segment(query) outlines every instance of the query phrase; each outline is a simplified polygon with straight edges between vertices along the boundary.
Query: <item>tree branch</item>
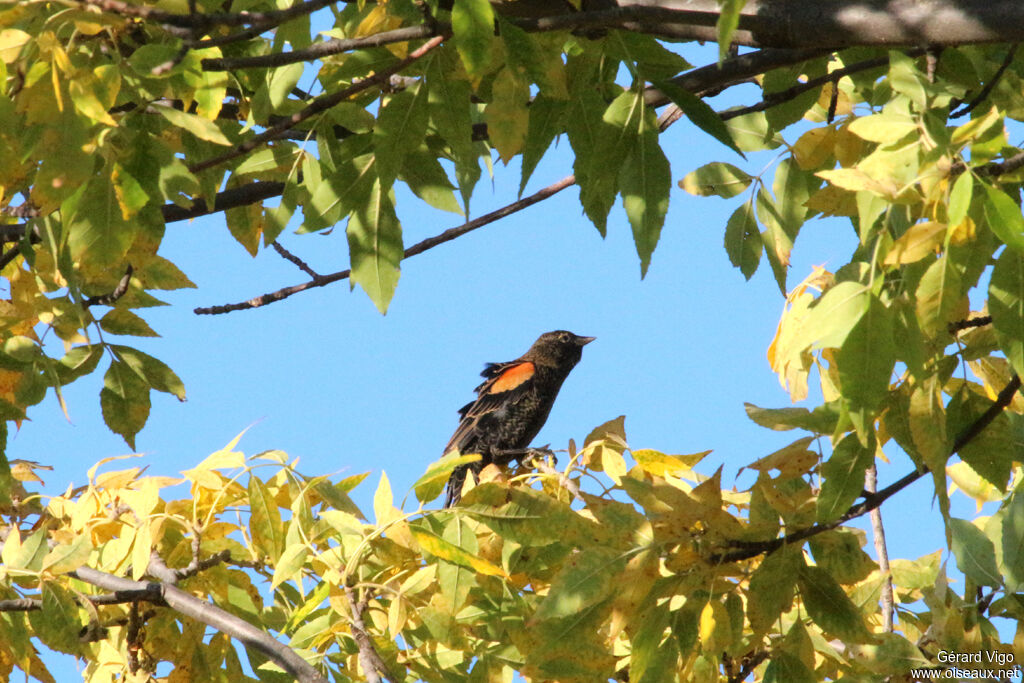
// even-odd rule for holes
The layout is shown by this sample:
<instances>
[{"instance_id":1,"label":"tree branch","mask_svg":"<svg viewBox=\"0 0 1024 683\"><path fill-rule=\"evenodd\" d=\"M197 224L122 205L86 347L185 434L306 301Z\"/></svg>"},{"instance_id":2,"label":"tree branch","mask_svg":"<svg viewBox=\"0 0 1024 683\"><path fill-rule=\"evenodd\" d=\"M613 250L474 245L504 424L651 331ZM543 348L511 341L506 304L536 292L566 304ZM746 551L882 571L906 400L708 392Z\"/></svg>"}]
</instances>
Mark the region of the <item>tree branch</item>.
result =
<instances>
[{"instance_id":1,"label":"tree branch","mask_svg":"<svg viewBox=\"0 0 1024 683\"><path fill-rule=\"evenodd\" d=\"M313 61L328 56L362 48L375 47L398 42L404 42L442 35L451 35L451 24L440 23L436 30L425 25L418 25L391 30L359 38L327 40L305 49L248 57L203 59L200 64L205 71L225 71L236 69L275 67L295 63Z\"/></svg>"},{"instance_id":2,"label":"tree branch","mask_svg":"<svg viewBox=\"0 0 1024 683\"><path fill-rule=\"evenodd\" d=\"M118 0L77 0L81 5L97 7L102 10L124 16L138 18L178 28L204 30L218 25L231 26L239 26L255 24L264 24L268 28L316 11L336 2L347 2L347 0L311 0L300 2L284 10L260 12L178 14L165 11L149 6L132 4Z\"/></svg>"},{"instance_id":3,"label":"tree branch","mask_svg":"<svg viewBox=\"0 0 1024 683\"><path fill-rule=\"evenodd\" d=\"M1017 50L1018 45L1014 44L1010 48L1000 66L994 74L985 84L975 97L970 100L966 105L956 111L949 114L950 119L960 118L974 110L981 102L985 100L994 88L1005 71L1012 62Z\"/></svg>"},{"instance_id":4,"label":"tree branch","mask_svg":"<svg viewBox=\"0 0 1024 683\"><path fill-rule=\"evenodd\" d=\"M162 598L167 605L181 614L205 624L239 641L244 645L262 653L284 669L286 673L302 683L326 683L326 679L313 667L290 648L278 641L262 630L210 603L195 597L174 586L163 583L146 583L117 576L88 567L82 567L68 574L82 581L109 591L150 591Z\"/></svg>"},{"instance_id":5,"label":"tree branch","mask_svg":"<svg viewBox=\"0 0 1024 683\"><path fill-rule=\"evenodd\" d=\"M96 305L101 305L108 306L112 305L127 292L133 272L132 264L128 264L125 273L114 289L110 292L106 294L96 296L92 296L83 301L83 307L87 308Z\"/></svg>"},{"instance_id":6,"label":"tree branch","mask_svg":"<svg viewBox=\"0 0 1024 683\"><path fill-rule=\"evenodd\" d=\"M527 197L459 226L447 230L433 237L428 238L406 249L403 255L403 260L419 254L530 206L555 194L575 183L575 176L571 175L550 185ZM299 292L316 287L324 286L348 278L351 270L346 269L341 271L325 275L308 282L280 289L243 302L193 309L196 315L214 315L256 308L279 301Z\"/></svg>"},{"instance_id":7,"label":"tree branch","mask_svg":"<svg viewBox=\"0 0 1024 683\"><path fill-rule=\"evenodd\" d=\"M838 527L877 508L886 500L927 474L929 470L923 467L908 473L898 480L875 494L866 494L863 501L854 505L838 519L827 524L816 525L776 538L765 541L732 543L736 550L712 556L709 561L716 564L740 561L775 551L783 546L798 542ZM950 453L955 454L980 434L1011 402L1015 393L1021 388L1021 377L1015 375L997 397L996 401L955 440Z\"/></svg>"},{"instance_id":8,"label":"tree branch","mask_svg":"<svg viewBox=\"0 0 1024 683\"><path fill-rule=\"evenodd\" d=\"M428 41L411 53L405 58L386 68L339 91L324 94L314 98L310 104L281 123L272 127L225 153L192 165L188 169L194 173L217 166L224 162L246 154L264 143L281 137L293 126L335 106L357 93L376 85L387 81L389 77L421 58L430 51L444 42L448 35L440 35Z\"/></svg>"},{"instance_id":9,"label":"tree branch","mask_svg":"<svg viewBox=\"0 0 1024 683\"><path fill-rule=\"evenodd\" d=\"M355 589L346 585L345 590L346 597L349 603L352 617L351 622L352 634L359 648L358 661L368 683L381 683L382 676L389 681L394 680L388 671L385 664L379 655L367 630L363 616L368 605L368 590L364 589L365 593L363 599L356 599Z\"/></svg>"},{"instance_id":10,"label":"tree branch","mask_svg":"<svg viewBox=\"0 0 1024 683\"><path fill-rule=\"evenodd\" d=\"M870 518L873 534L873 541L879 565L879 570L884 577L881 593L881 601L883 620L883 630L889 634L893 631L894 598L892 581L884 528L880 507L870 511ZM865 483L865 490L869 495L877 493L877 465L873 462L866 472Z\"/></svg>"}]
</instances>

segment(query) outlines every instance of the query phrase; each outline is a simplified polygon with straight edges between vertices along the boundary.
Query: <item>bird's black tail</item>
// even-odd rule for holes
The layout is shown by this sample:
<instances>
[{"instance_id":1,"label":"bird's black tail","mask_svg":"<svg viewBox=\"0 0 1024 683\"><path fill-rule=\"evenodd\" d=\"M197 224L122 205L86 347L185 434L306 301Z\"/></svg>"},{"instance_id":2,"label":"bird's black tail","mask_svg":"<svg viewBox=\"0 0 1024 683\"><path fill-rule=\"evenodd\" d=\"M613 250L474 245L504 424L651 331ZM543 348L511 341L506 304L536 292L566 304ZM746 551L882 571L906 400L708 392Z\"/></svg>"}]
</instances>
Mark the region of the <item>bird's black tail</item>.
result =
<instances>
[{"instance_id":1,"label":"bird's black tail","mask_svg":"<svg viewBox=\"0 0 1024 683\"><path fill-rule=\"evenodd\" d=\"M444 508L448 508L460 502L462 489L469 469L468 465L463 465L454 469L451 474L447 483L446 495Z\"/></svg>"}]
</instances>

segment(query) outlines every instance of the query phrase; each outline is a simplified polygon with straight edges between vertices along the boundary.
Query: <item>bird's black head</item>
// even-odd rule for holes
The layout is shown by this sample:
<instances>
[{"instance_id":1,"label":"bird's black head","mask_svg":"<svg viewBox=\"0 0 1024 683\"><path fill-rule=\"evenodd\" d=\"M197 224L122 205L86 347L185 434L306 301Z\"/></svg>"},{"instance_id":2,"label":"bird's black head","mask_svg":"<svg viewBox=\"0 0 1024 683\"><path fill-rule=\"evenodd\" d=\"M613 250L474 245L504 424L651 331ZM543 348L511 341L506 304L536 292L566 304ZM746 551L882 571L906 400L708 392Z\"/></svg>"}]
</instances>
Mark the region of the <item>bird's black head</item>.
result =
<instances>
[{"instance_id":1,"label":"bird's black head","mask_svg":"<svg viewBox=\"0 0 1024 683\"><path fill-rule=\"evenodd\" d=\"M564 330L557 330L541 335L526 354L526 358L546 365L565 366L571 369L580 360L582 353L582 347L596 338L580 336Z\"/></svg>"}]
</instances>

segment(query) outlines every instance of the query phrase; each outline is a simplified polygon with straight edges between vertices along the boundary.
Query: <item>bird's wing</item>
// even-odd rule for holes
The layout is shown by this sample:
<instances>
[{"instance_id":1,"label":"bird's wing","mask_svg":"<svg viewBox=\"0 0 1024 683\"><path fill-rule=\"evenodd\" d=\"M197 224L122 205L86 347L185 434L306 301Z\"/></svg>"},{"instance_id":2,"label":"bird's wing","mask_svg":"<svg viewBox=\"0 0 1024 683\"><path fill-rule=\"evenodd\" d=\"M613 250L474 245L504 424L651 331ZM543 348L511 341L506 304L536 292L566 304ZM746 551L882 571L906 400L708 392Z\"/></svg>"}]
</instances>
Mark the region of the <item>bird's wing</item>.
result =
<instances>
[{"instance_id":1,"label":"bird's wing","mask_svg":"<svg viewBox=\"0 0 1024 683\"><path fill-rule=\"evenodd\" d=\"M513 361L504 363L489 363L481 374L487 379L476 388L478 398L459 410L460 423L445 449L445 453L461 445L480 419L501 407L517 401L529 391L537 369L532 361Z\"/></svg>"}]
</instances>

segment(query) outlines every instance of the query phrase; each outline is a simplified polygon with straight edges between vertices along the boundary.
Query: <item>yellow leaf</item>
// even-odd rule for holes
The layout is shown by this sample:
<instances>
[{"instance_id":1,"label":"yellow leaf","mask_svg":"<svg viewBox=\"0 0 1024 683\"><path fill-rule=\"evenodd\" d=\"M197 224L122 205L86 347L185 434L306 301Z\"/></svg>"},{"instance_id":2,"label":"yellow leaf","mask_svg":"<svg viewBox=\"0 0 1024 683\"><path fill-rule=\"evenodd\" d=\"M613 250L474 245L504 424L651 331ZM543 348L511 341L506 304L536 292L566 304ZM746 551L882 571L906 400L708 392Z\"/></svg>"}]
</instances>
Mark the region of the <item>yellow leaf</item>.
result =
<instances>
[{"instance_id":1,"label":"yellow leaf","mask_svg":"<svg viewBox=\"0 0 1024 683\"><path fill-rule=\"evenodd\" d=\"M622 453L607 447L600 447L602 469L617 485L621 486L622 482L621 477L626 474L628 470Z\"/></svg>"},{"instance_id":2,"label":"yellow leaf","mask_svg":"<svg viewBox=\"0 0 1024 683\"><path fill-rule=\"evenodd\" d=\"M833 185L825 185L817 190L803 205L809 209L820 212L826 216L843 216L852 217L857 215L856 194Z\"/></svg>"},{"instance_id":3,"label":"yellow leaf","mask_svg":"<svg viewBox=\"0 0 1024 683\"><path fill-rule=\"evenodd\" d=\"M730 628L728 618L728 614L724 605L716 600L710 600L703 608L700 616L698 633L702 648L706 652L720 652L728 645Z\"/></svg>"},{"instance_id":4,"label":"yellow leaf","mask_svg":"<svg viewBox=\"0 0 1024 683\"><path fill-rule=\"evenodd\" d=\"M393 499L392 490L386 472L382 471L380 482L376 490L373 503L376 520L378 525L383 525L390 521L393 516Z\"/></svg>"},{"instance_id":5,"label":"yellow leaf","mask_svg":"<svg viewBox=\"0 0 1024 683\"><path fill-rule=\"evenodd\" d=\"M652 449L636 449L631 451L633 457L641 468L650 473L659 476L673 475L678 476L692 472L692 467L712 451L709 450L689 455L668 455Z\"/></svg>"},{"instance_id":6,"label":"yellow leaf","mask_svg":"<svg viewBox=\"0 0 1024 683\"><path fill-rule=\"evenodd\" d=\"M801 170L811 170L823 166L832 156L835 140L835 131L829 127L821 127L808 130L794 143L792 150L793 156Z\"/></svg>"},{"instance_id":7,"label":"yellow leaf","mask_svg":"<svg viewBox=\"0 0 1024 683\"><path fill-rule=\"evenodd\" d=\"M966 123L956 128L952 133L951 140L953 144L962 144L978 138L993 126L1003 121L996 106L992 106L992 108L983 116L973 118Z\"/></svg>"},{"instance_id":8,"label":"yellow leaf","mask_svg":"<svg viewBox=\"0 0 1024 683\"><path fill-rule=\"evenodd\" d=\"M451 543L432 533L423 530L410 527L411 532L424 551L439 558L488 576L499 576L509 578L503 569Z\"/></svg>"},{"instance_id":9,"label":"yellow leaf","mask_svg":"<svg viewBox=\"0 0 1024 683\"><path fill-rule=\"evenodd\" d=\"M836 187L856 192L861 191L869 191L887 197L891 197L893 193L888 191L882 184L872 178L862 171L852 168L842 168L817 172L816 175L824 179Z\"/></svg>"},{"instance_id":10,"label":"yellow leaf","mask_svg":"<svg viewBox=\"0 0 1024 683\"><path fill-rule=\"evenodd\" d=\"M838 127L834 137L835 142L834 147L834 155L841 166L846 167L852 166L860 159L864 146L863 140L849 131L849 124Z\"/></svg>"},{"instance_id":11,"label":"yellow leaf","mask_svg":"<svg viewBox=\"0 0 1024 683\"><path fill-rule=\"evenodd\" d=\"M141 526L136 529L133 542L131 558L132 562L132 579L138 581L145 575L153 548L151 526L148 520L142 520Z\"/></svg>"},{"instance_id":12,"label":"yellow leaf","mask_svg":"<svg viewBox=\"0 0 1024 683\"><path fill-rule=\"evenodd\" d=\"M30 34L17 29L4 29L0 31L0 60L7 64L11 64L17 60L21 51L31 40Z\"/></svg>"},{"instance_id":13,"label":"yellow leaf","mask_svg":"<svg viewBox=\"0 0 1024 683\"><path fill-rule=\"evenodd\" d=\"M972 241L976 238L976 223L968 216L958 224L953 227L950 234L950 243L957 246L961 246Z\"/></svg>"},{"instance_id":14,"label":"yellow leaf","mask_svg":"<svg viewBox=\"0 0 1024 683\"><path fill-rule=\"evenodd\" d=\"M899 117L889 114L876 114L859 118L852 121L849 126L850 132L868 141L884 143L895 142L918 130L917 124L911 119L903 117Z\"/></svg>"},{"instance_id":15,"label":"yellow leaf","mask_svg":"<svg viewBox=\"0 0 1024 683\"><path fill-rule=\"evenodd\" d=\"M933 221L927 221L913 225L895 242L884 260L885 265L901 265L916 262L936 252L944 243L946 232L946 224Z\"/></svg>"},{"instance_id":16,"label":"yellow leaf","mask_svg":"<svg viewBox=\"0 0 1024 683\"><path fill-rule=\"evenodd\" d=\"M30 482L44 483L42 479L35 474L35 470L53 471L53 467L49 466L33 461L18 459L10 460L10 469L12 477L18 481L25 482L32 481Z\"/></svg>"}]
</instances>

